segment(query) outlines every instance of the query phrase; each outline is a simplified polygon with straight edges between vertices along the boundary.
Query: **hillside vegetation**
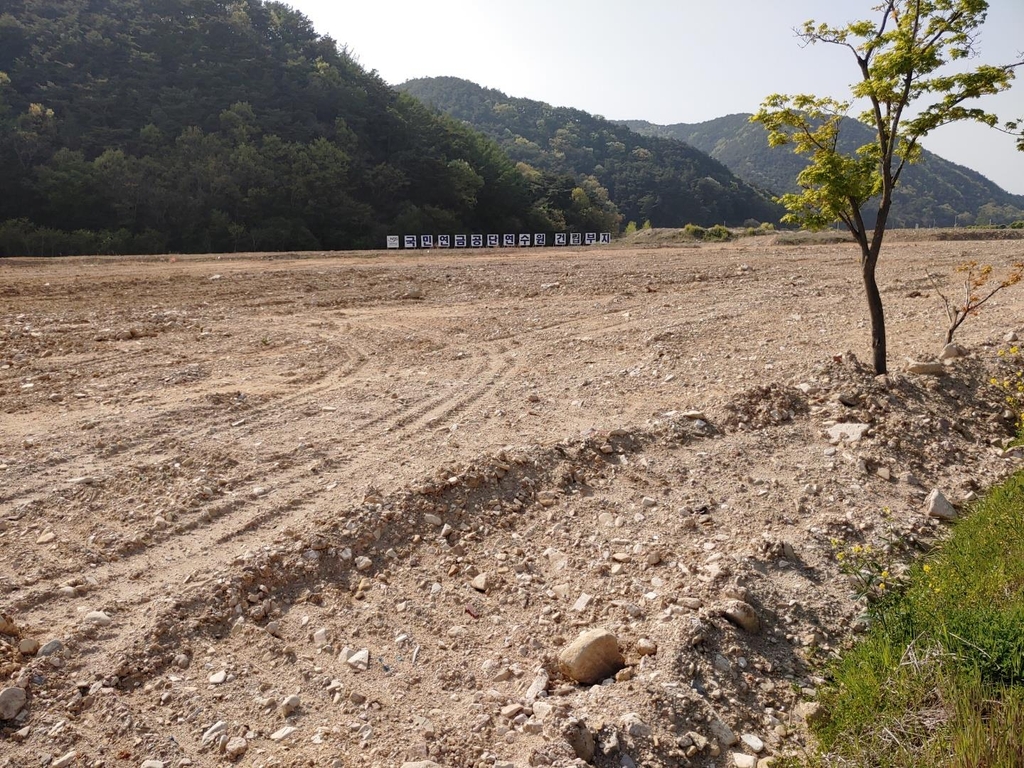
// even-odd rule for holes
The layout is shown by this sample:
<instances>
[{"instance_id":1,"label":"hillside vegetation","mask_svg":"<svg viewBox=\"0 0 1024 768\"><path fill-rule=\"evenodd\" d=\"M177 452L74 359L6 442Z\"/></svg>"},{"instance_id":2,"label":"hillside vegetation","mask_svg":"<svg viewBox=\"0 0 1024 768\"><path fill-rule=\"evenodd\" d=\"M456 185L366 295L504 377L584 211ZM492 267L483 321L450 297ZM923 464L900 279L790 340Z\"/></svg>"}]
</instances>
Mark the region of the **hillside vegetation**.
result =
<instances>
[{"instance_id":1,"label":"hillside vegetation","mask_svg":"<svg viewBox=\"0 0 1024 768\"><path fill-rule=\"evenodd\" d=\"M1024 217L1024 197L1007 192L979 173L951 162L925 150L920 161L907 169L897 190L890 224L899 227L938 227L978 224L1007 224ZM762 126L750 123L748 114L733 114L702 123L688 124L658 125L639 120L623 121L622 125L645 135L677 139L708 153L745 181L779 194L797 191L796 178L806 164L806 159L794 153L791 147L769 148L766 133ZM847 152L875 140L871 128L848 118L843 123L841 144Z\"/></svg>"},{"instance_id":2,"label":"hillside vegetation","mask_svg":"<svg viewBox=\"0 0 1024 768\"><path fill-rule=\"evenodd\" d=\"M317 34L307 18L282 3L243 0L228 4L204 0L112 0L101 4L80 0L9 0L0 18L0 255L346 248L380 246L386 233L610 227L618 218L593 188L556 173L524 176L493 141L395 91L374 73L368 73L331 39Z\"/></svg>"},{"instance_id":3,"label":"hillside vegetation","mask_svg":"<svg viewBox=\"0 0 1024 768\"><path fill-rule=\"evenodd\" d=\"M764 193L738 178L722 164L690 146L671 139L641 136L625 127L579 110L552 106L542 102L518 98L452 76L411 80L397 88L493 137L528 174L569 174L592 185L602 186L625 220L650 221L657 227L678 227L690 223L706 226L717 224L738 225L750 220L777 222L782 212Z\"/></svg>"}]
</instances>

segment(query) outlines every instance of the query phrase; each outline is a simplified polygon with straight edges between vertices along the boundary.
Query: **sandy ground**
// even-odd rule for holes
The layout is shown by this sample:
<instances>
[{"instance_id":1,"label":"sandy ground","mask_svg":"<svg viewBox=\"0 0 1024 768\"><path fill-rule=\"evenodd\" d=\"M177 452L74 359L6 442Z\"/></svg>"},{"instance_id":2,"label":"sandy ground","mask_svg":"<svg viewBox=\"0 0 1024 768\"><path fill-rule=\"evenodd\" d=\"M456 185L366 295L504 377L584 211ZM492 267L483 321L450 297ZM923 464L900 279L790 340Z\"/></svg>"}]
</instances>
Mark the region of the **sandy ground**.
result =
<instances>
[{"instance_id":1,"label":"sandy ground","mask_svg":"<svg viewBox=\"0 0 1024 768\"><path fill-rule=\"evenodd\" d=\"M867 368L869 338L855 250L851 245L778 245L769 237L696 247L403 255L372 253L0 260L0 612L0 684L14 717L0 722L0 766L244 765L393 766L424 759L451 766L596 765L741 765L801 751L826 660L863 626L862 610L834 556L835 545L871 544L894 573L939 535L943 524L924 515L924 497L937 486L956 504L1022 465L1020 455L1003 451L1011 425L990 380L1009 332L1024 332L1024 289L1007 289L957 334L967 353L938 376L904 374L905 362L940 353L946 320L924 270L947 278L965 258L1003 266L1024 256L1024 242L897 242L884 254L879 279L888 315L891 376L878 380ZM595 627L615 634L625 668L595 686L578 684L558 664L558 654L582 632ZM863 423L863 438L829 437L829 427ZM737 626L736 602L753 611L754 626Z\"/></svg>"}]
</instances>

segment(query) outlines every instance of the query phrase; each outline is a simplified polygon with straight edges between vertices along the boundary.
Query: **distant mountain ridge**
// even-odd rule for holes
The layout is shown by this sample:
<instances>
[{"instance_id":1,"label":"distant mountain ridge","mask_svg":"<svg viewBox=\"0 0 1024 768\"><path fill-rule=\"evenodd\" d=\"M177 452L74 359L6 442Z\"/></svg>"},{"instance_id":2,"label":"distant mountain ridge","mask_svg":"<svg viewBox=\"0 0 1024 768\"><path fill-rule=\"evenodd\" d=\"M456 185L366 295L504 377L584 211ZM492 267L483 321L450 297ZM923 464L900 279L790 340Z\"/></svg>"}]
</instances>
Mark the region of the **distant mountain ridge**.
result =
<instances>
[{"instance_id":1,"label":"distant mountain ridge","mask_svg":"<svg viewBox=\"0 0 1024 768\"><path fill-rule=\"evenodd\" d=\"M410 80L396 88L492 137L526 172L565 174L600 185L627 221L651 221L654 226L677 227L690 223L739 225L752 220L777 222L783 211L765 192L744 181L704 151L670 138L642 135L603 118L575 109L559 107L524 98L517 98L452 76Z\"/></svg>"},{"instance_id":2,"label":"distant mountain ridge","mask_svg":"<svg viewBox=\"0 0 1024 768\"><path fill-rule=\"evenodd\" d=\"M898 227L967 225L975 223L1006 224L1024 217L1024 197L1007 192L978 172L951 162L925 149L920 162L908 167L897 190L890 223ZM764 127L749 122L749 114L739 113L695 124L659 125L640 120L615 121L622 125L647 136L678 139L700 149L724 164L739 177L750 183L778 194L797 191L796 177L805 166L805 160L786 147L769 148ZM872 129L854 120L845 120L842 130L844 147L852 150L873 140Z\"/></svg>"}]
</instances>

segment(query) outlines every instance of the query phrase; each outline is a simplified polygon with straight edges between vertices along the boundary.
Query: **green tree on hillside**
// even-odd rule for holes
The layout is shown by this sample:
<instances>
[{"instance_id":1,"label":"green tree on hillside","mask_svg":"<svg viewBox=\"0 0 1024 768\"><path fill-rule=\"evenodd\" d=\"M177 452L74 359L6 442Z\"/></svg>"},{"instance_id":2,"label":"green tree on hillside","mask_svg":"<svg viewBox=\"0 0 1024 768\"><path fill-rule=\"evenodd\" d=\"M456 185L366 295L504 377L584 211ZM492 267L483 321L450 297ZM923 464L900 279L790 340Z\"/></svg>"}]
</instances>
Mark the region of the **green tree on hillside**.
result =
<instances>
[{"instance_id":1,"label":"green tree on hillside","mask_svg":"<svg viewBox=\"0 0 1024 768\"><path fill-rule=\"evenodd\" d=\"M851 232L861 248L861 270L871 318L873 362L878 375L887 371L884 311L876 279L876 269L896 188L906 165L921 155L920 140L938 127L961 120L976 120L994 127L998 118L970 104L973 99L1008 89L1016 64L1001 66L982 65L963 71L945 66L974 56L976 34L986 18L988 3L983 0L889 0L876 7L877 17L837 27L808 21L799 36L806 44L825 43L850 49L861 77L851 90L852 98L869 104L859 119L873 129L874 141L851 153L839 150L841 121L853 103L808 95L768 97L752 120L765 125L772 147L791 143L797 151L810 157L810 164L797 177L802 191L779 198L788 210L786 221L819 230L840 220ZM862 208L877 196L877 213L870 231Z\"/></svg>"}]
</instances>

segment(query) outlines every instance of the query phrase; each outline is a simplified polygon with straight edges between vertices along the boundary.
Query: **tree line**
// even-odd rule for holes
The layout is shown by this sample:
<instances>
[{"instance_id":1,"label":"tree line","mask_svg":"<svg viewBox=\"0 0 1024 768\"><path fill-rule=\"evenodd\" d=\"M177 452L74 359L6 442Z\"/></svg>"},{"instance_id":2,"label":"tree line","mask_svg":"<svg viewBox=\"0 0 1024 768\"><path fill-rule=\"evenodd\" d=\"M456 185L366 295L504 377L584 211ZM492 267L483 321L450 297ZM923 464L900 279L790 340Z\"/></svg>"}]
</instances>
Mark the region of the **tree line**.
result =
<instances>
[{"instance_id":1,"label":"tree line","mask_svg":"<svg viewBox=\"0 0 1024 768\"><path fill-rule=\"evenodd\" d=\"M496 142L394 90L329 37L318 35L307 18L284 4L259 0L111 0L102 4L81 0L9 0L0 14L0 214L0 255L33 255L380 248L387 233L617 229L621 217L599 184L572 174L518 169Z\"/></svg>"}]
</instances>

